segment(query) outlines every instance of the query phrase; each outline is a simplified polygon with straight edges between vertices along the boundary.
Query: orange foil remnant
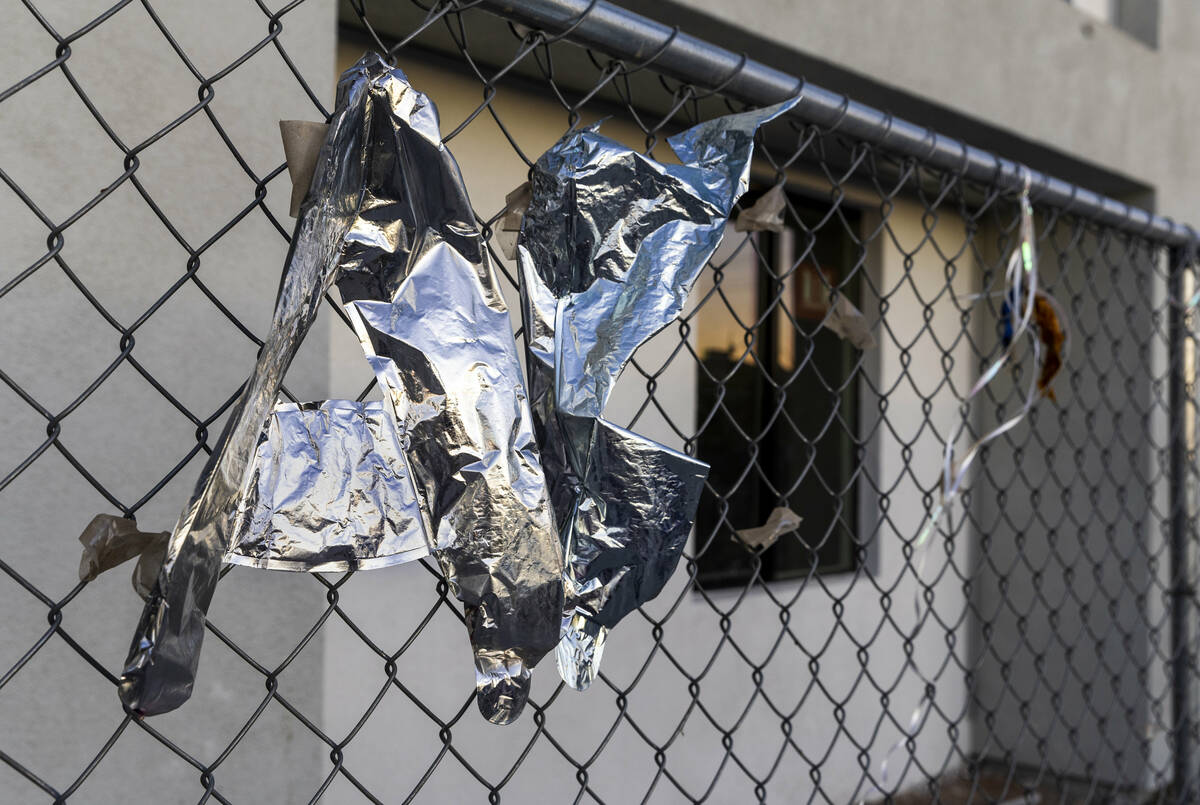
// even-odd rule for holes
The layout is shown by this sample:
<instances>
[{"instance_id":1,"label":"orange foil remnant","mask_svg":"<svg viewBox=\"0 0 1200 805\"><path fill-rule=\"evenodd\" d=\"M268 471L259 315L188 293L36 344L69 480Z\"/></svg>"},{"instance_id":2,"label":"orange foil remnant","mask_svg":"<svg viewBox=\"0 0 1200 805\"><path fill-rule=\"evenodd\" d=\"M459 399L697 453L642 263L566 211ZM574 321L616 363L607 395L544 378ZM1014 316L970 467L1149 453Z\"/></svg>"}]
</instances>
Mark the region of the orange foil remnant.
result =
<instances>
[{"instance_id":1,"label":"orange foil remnant","mask_svg":"<svg viewBox=\"0 0 1200 805\"><path fill-rule=\"evenodd\" d=\"M1039 293L1035 295L1033 316L1038 335L1045 352L1037 386L1043 396L1056 401L1054 392L1050 385L1055 376L1059 373L1063 364L1063 351L1066 340L1066 332L1055 305L1046 295Z\"/></svg>"}]
</instances>

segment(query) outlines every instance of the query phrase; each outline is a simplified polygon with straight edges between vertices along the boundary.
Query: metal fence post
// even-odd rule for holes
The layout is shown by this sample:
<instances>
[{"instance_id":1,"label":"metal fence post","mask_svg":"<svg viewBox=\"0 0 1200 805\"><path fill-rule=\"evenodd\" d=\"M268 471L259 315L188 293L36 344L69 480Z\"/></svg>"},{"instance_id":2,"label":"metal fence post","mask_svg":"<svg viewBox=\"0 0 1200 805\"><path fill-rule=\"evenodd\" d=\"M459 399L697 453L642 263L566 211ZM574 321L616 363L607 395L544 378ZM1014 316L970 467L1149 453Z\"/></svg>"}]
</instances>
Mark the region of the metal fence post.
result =
<instances>
[{"instance_id":1,"label":"metal fence post","mask_svg":"<svg viewBox=\"0 0 1200 805\"><path fill-rule=\"evenodd\" d=\"M1190 547L1188 471L1188 440L1186 431L1188 396L1185 356L1186 322L1187 311L1177 302L1184 299L1184 277L1189 261L1189 248L1173 248L1170 253L1168 322L1170 435L1170 543L1171 611L1170 616L1172 661L1171 665L1173 762L1175 794L1181 801L1196 802L1197 786L1193 708L1193 693L1195 669L1191 610L1195 589L1190 570Z\"/></svg>"}]
</instances>

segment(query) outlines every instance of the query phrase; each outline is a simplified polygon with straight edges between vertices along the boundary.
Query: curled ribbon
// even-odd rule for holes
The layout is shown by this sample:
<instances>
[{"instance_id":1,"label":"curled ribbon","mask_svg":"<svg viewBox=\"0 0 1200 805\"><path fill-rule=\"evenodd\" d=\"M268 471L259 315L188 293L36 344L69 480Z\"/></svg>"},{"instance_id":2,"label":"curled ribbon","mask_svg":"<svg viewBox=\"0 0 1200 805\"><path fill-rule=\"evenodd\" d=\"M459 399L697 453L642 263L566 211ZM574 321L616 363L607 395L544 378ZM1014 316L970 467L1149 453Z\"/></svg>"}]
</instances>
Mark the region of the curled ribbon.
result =
<instances>
[{"instance_id":1,"label":"curled ribbon","mask_svg":"<svg viewBox=\"0 0 1200 805\"><path fill-rule=\"evenodd\" d=\"M1015 357L1023 338L1027 337L1035 366L1042 366L1043 350L1049 344L1039 335L1038 304L1049 304L1057 314L1059 327L1065 326L1065 318L1055 302L1045 294L1038 291L1038 275L1032 207L1029 198L1031 175L1027 169L1020 199L1019 245L1010 254L1005 270L1004 339L1004 347L1000 354L980 375L962 402L964 410L982 392ZM962 417L957 428L944 446L940 499L928 516L913 544L915 557L914 572L919 581L923 576L933 534L963 490L970 469L983 447L1020 424L1048 388L1047 365L1042 372L1033 372L1020 409L1011 417L979 437L959 458L955 446L967 426L967 416ZM921 701L912 713L903 736L890 747L880 765L881 783L887 785L889 764L893 754L915 738L933 703L934 680L926 679L909 656L907 663L925 683ZM914 595L915 637L923 623L923 595L919 585ZM1061 348L1065 337L1060 330L1056 347Z\"/></svg>"}]
</instances>

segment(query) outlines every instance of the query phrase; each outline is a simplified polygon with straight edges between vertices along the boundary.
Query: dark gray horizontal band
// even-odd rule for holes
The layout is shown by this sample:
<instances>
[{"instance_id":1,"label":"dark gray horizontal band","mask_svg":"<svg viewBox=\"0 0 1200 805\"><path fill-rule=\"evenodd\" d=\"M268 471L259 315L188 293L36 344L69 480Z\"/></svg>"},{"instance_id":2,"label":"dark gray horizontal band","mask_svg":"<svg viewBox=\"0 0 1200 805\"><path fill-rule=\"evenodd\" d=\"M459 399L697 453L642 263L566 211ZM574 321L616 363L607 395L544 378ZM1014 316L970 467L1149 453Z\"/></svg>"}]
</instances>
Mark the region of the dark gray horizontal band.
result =
<instances>
[{"instance_id":1,"label":"dark gray horizontal band","mask_svg":"<svg viewBox=\"0 0 1200 805\"><path fill-rule=\"evenodd\" d=\"M481 6L501 17L554 35L569 30L565 39L617 58L637 63L653 58L651 70L706 90L720 86L722 95L753 105L766 105L803 93L792 113L806 122L828 127L857 140L875 144L899 156L917 158L927 165L1008 191L1020 192L1029 170L1031 198L1039 204L1053 206L1102 225L1133 233L1173 246L1193 244L1198 238L1194 228L1099 194L896 117L720 47L601 0L482 0Z\"/></svg>"}]
</instances>

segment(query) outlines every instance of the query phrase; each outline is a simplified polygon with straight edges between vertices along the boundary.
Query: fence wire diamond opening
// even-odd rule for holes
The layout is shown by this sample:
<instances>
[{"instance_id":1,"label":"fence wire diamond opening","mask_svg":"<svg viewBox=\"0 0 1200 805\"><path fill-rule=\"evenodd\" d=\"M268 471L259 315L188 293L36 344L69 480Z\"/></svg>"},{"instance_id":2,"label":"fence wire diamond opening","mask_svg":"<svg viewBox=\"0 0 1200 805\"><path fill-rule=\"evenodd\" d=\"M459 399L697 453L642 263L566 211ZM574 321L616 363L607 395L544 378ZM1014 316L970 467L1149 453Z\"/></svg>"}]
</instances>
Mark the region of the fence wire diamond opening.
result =
<instances>
[{"instance_id":1,"label":"fence wire diamond opening","mask_svg":"<svg viewBox=\"0 0 1200 805\"><path fill-rule=\"evenodd\" d=\"M1138 213L1118 221L1033 196L1042 281L1067 316L1070 341L1054 395L984 450L966 488L926 548L916 539L939 498L943 444L965 419L971 440L1019 410L1033 364L1019 361L967 404L970 388L1001 348L1004 265L1018 238L1019 208L1011 182L981 180L844 129L791 116L763 130L745 209L776 185L787 193L783 223L767 231L729 231L680 320L639 350L606 411L609 418L713 464L686 558L663 594L619 626L596 685L579 695L543 668L524 719L501 729L478 718L460 608L434 563L311 577L228 567L210 615L208 644L193 700L174 713L144 720L122 710L115 689L141 603L119 570L79 583L77 535L97 511L134 517L144 530L169 530L263 341L292 227L276 120L328 118L336 74L368 49L384 53L440 106L444 138L458 159L514 311L517 277L502 248L504 196L525 179L533 159L569 129L605 119L603 132L666 160L665 136L746 104L726 91L750 60L706 83L677 80L663 65L681 33L635 55L575 43L607 3L584 3L549 32L524 25L539 3L268 3L61 5L25 1L7 10L0 97L0 371L3 534L0 544L0 791L5 801L304 802L472 801L1195 802L1195 364L1190 246ZM333 297L285 381L288 400L379 396ZM866 313L875 346L860 350L826 328L831 287ZM736 539L785 505L802 524L765 550Z\"/></svg>"}]
</instances>

